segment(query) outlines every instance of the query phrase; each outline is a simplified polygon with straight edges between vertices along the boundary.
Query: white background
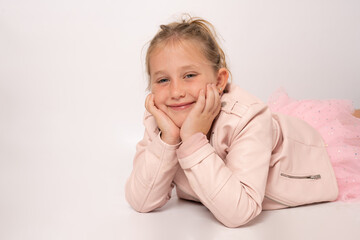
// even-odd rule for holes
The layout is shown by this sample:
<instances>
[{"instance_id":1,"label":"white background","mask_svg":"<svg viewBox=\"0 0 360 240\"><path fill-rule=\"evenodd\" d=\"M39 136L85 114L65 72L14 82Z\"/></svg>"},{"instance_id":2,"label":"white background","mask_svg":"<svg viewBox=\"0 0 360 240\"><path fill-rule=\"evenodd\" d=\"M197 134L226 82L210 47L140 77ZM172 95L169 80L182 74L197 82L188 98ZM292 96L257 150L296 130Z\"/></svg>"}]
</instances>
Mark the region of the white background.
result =
<instances>
[{"instance_id":1,"label":"white background","mask_svg":"<svg viewBox=\"0 0 360 240\"><path fill-rule=\"evenodd\" d=\"M159 25L178 19L183 12L202 17L212 22L221 37L221 43L227 55L234 82L266 101L270 94L279 87L284 87L292 98L346 98L352 100L356 107L360 108L360 1L352 0L255 0L241 1L183 0L179 1L159 0L146 1L74 0L51 1L47 0L0 0L0 239L118 239L151 238L151 231L158 240L164 223L171 231L181 228L185 230L179 235L182 239L209 238L217 234L194 226L200 221L216 229L218 236L229 237L236 233L218 224L202 206L172 200L163 211L151 214L138 214L131 210L124 199L124 183L130 172L136 142L143 136L142 122L143 104L146 94L146 77L144 63L146 44L157 31ZM306 207L283 211L266 212L250 227L242 230L247 237L258 237L245 229L253 227L266 229L277 221L287 223L287 214L292 213L295 220L299 215L307 219L306 210L312 217L327 213L322 219L331 219L340 207L326 204L314 209ZM347 221L331 222L348 225L336 236L342 236L345 232L352 236L360 222L352 210L344 209ZM318 232L317 236L335 237L332 233ZM176 227L165 219L176 220ZM282 234L274 233L273 237L281 238ZM141 236L139 228L146 232Z\"/></svg>"}]
</instances>

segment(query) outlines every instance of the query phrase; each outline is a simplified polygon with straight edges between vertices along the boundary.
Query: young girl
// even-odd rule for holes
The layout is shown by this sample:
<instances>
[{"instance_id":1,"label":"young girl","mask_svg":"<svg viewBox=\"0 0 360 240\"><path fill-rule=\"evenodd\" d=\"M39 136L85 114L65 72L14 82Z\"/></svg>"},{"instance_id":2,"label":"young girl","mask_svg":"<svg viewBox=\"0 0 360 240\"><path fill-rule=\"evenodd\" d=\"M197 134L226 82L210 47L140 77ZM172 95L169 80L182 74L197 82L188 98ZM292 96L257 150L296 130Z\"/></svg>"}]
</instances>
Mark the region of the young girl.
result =
<instances>
[{"instance_id":1,"label":"young girl","mask_svg":"<svg viewBox=\"0 0 360 240\"><path fill-rule=\"evenodd\" d=\"M126 184L126 197L131 206L139 212L148 212L161 207L170 199L172 189L175 185L178 197L203 203L221 223L229 227L238 227L252 220L264 209L277 209L319 202L336 200L338 196L338 182L340 189L340 199L360 197L360 155L360 120L351 115L350 105L344 110L344 102L308 101L298 102L290 99L283 93L279 93L270 102L273 109L287 114L275 113L257 98L238 87L228 82L229 73L223 52L216 40L212 25L205 20L191 18L183 21L160 26L160 30L152 40L147 52L146 61L151 93L147 96L145 104L146 110L144 117L145 132L143 138L137 145L132 172ZM302 116L304 120L287 115ZM335 175L330 159L335 167ZM313 125L317 130L304 121Z\"/></svg>"}]
</instances>

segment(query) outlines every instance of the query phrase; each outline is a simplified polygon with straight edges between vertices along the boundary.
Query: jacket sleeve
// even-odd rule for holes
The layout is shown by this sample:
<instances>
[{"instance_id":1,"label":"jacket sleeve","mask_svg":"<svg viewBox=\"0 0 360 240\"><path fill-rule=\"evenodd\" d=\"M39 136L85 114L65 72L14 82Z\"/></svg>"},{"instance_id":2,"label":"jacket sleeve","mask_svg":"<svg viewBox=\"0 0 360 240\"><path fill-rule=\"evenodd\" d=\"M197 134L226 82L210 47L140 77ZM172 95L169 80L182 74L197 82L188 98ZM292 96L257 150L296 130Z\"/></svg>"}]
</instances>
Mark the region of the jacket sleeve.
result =
<instances>
[{"instance_id":1,"label":"jacket sleeve","mask_svg":"<svg viewBox=\"0 0 360 240\"><path fill-rule=\"evenodd\" d=\"M221 159L216 153L214 148L207 142L196 150L190 153L185 149L186 145L191 145L190 141L195 140L196 136L190 138L178 149L179 162L185 173L190 185L201 201L213 214L221 223L228 227L237 227L245 224L257 216L262 211L262 203L264 196L271 154L272 140L272 126L271 113L265 106L257 111L248 111L245 117L239 118L238 128L228 134L232 135L226 159ZM248 123L243 123L246 118ZM203 142L197 139L196 142Z\"/></svg>"},{"instance_id":2,"label":"jacket sleeve","mask_svg":"<svg viewBox=\"0 0 360 240\"><path fill-rule=\"evenodd\" d=\"M161 140L159 131L153 128L154 124L154 120L152 116L148 116L144 118L145 132L143 139L136 145L136 153L133 162L133 169L126 183L125 190L125 195L128 202L136 211L143 212L148 212L161 207L170 199L173 186L172 182L176 172L179 167L178 161L176 155L176 150L179 145L168 145Z\"/></svg>"}]
</instances>

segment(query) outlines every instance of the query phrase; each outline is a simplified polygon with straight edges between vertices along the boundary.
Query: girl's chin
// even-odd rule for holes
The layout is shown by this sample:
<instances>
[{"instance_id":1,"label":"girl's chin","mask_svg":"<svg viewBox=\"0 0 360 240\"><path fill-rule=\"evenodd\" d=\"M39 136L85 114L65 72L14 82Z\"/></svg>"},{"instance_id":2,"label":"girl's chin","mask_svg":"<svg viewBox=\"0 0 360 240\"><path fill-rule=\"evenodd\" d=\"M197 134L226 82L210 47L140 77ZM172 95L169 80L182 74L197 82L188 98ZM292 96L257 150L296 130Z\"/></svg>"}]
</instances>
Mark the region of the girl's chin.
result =
<instances>
[{"instance_id":1,"label":"girl's chin","mask_svg":"<svg viewBox=\"0 0 360 240\"><path fill-rule=\"evenodd\" d=\"M172 120L178 128L182 128L181 127L183 124L185 120L185 118L181 118L177 117L178 118L172 118Z\"/></svg>"},{"instance_id":2,"label":"girl's chin","mask_svg":"<svg viewBox=\"0 0 360 240\"><path fill-rule=\"evenodd\" d=\"M174 121L175 125L179 128L181 128L182 125L184 121Z\"/></svg>"}]
</instances>

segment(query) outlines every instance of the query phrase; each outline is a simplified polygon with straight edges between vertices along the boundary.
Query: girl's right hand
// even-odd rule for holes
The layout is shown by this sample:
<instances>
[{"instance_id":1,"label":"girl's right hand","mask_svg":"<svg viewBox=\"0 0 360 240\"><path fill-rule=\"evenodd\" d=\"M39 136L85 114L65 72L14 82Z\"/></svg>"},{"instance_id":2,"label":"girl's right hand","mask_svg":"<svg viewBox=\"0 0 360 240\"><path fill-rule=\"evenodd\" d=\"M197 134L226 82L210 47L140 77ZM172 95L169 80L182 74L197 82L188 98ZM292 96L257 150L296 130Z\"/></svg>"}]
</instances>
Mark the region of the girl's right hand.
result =
<instances>
[{"instance_id":1,"label":"girl's right hand","mask_svg":"<svg viewBox=\"0 0 360 240\"><path fill-rule=\"evenodd\" d=\"M178 144L180 141L180 130L175 124L169 117L168 115L161 110L155 106L154 98L154 94L149 94L146 98L145 105L145 109L153 115L158 126L161 131L161 139L166 143L172 145Z\"/></svg>"}]
</instances>

